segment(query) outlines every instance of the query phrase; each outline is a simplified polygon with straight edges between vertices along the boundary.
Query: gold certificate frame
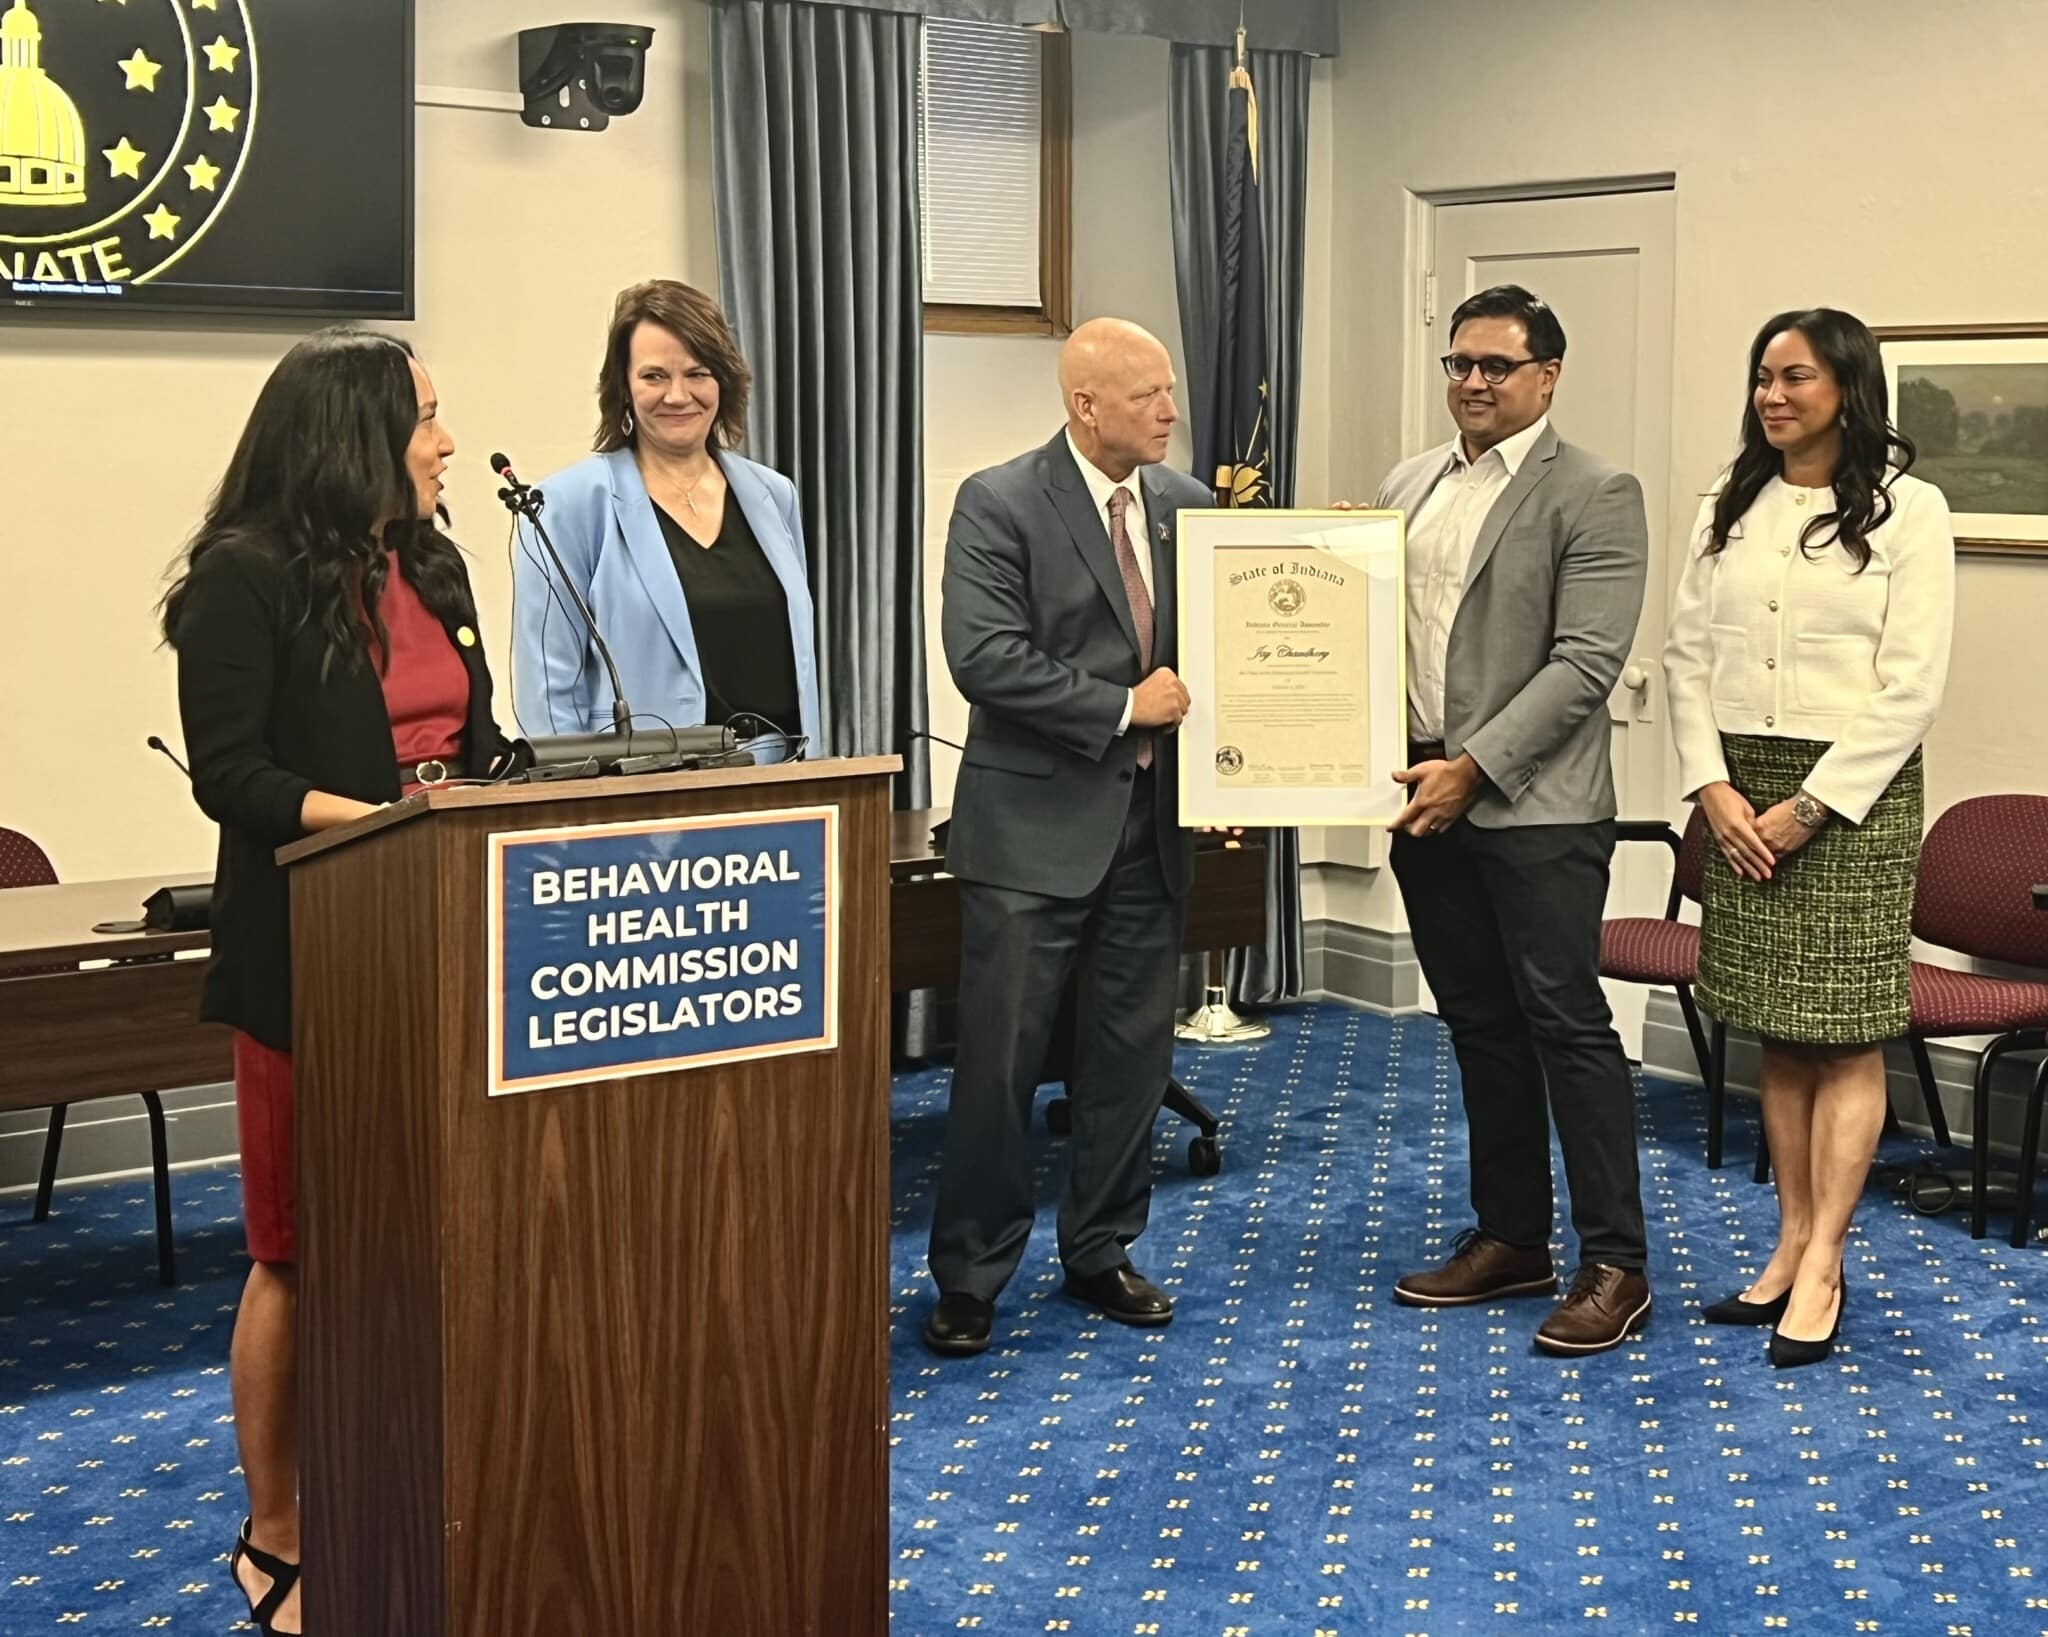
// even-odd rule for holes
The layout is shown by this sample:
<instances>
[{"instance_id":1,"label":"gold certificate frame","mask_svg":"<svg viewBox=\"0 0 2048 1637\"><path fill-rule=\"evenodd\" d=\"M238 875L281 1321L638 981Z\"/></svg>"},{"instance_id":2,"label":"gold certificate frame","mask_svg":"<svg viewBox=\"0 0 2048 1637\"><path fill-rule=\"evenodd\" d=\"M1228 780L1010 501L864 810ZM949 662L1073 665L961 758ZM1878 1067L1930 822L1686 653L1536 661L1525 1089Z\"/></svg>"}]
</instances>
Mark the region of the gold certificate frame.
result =
<instances>
[{"instance_id":1,"label":"gold certificate frame","mask_svg":"<svg viewBox=\"0 0 2048 1637\"><path fill-rule=\"evenodd\" d=\"M1179 785L1181 820L1185 826L1385 826L1401 811L1407 794L1390 776L1406 764L1405 517L1397 511L1190 509L1178 516L1179 657L1191 704L1180 730Z\"/></svg>"}]
</instances>

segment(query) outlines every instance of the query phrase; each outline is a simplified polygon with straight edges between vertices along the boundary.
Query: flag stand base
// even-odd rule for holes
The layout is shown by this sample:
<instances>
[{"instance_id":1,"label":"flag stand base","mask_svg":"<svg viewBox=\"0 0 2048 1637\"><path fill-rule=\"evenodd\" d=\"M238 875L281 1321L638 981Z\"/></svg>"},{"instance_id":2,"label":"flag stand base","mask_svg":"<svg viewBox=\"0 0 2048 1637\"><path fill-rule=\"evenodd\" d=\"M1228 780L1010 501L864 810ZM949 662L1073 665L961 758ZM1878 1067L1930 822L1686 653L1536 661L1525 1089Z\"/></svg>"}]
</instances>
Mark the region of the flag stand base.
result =
<instances>
[{"instance_id":1,"label":"flag stand base","mask_svg":"<svg viewBox=\"0 0 2048 1637\"><path fill-rule=\"evenodd\" d=\"M1205 1003L1176 1028L1176 1038L1185 1042L1214 1045L1247 1043L1270 1038L1271 1026L1262 1021L1244 1019L1231 1008L1221 985L1211 984L1205 989Z\"/></svg>"}]
</instances>

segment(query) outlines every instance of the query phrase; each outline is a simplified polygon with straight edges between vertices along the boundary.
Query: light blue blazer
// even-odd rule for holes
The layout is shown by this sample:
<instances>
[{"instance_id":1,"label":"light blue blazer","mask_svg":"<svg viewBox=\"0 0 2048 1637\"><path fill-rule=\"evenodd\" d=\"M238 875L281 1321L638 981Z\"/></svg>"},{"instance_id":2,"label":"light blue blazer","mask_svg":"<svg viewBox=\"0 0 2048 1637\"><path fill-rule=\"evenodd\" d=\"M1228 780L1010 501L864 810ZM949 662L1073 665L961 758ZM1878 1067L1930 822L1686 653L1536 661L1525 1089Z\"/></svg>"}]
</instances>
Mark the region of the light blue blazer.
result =
<instances>
[{"instance_id":1,"label":"light blue blazer","mask_svg":"<svg viewBox=\"0 0 2048 1637\"><path fill-rule=\"evenodd\" d=\"M635 713L652 713L679 727L703 724L706 710L703 672L689 609L658 518L630 449L585 459L539 485L546 497L542 518L571 578L588 603L616 661L628 701ZM555 570L527 521L520 520L514 562L513 700L523 736L606 731L612 725L612 697L604 666L570 598L549 586ZM819 754L821 729L813 617L797 492L784 475L731 453L717 454L733 502L738 504L786 593L802 722L777 725L807 735L810 755Z\"/></svg>"}]
</instances>

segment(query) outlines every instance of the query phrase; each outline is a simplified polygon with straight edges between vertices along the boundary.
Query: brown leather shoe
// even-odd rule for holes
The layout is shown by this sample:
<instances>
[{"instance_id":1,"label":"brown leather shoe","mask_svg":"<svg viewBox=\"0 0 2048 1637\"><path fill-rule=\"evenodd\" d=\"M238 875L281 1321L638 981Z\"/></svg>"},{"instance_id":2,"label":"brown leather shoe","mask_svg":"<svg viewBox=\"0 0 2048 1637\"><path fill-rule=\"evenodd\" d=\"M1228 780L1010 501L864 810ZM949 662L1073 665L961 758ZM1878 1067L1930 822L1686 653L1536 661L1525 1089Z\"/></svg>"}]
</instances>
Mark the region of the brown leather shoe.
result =
<instances>
[{"instance_id":1,"label":"brown leather shoe","mask_svg":"<svg viewBox=\"0 0 2048 1637\"><path fill-rule=\"evenodd\" d=\"M1537 1345L1550 1352L1575 1355L1603 1351L1616 1346L1646 1326L1653 1307L1648 1277L1641 1271L1588 1262L1580 1267L1568 1293L1539 1328L1535 1338Z\"/></svg>"},{"instance_id":2,"label":"brown leather shoe","mask_svg":"<svg viewBox=\"0 0 2048 1637\"><path fill-rule=\"evenodd\" d=\"M1406 1305L1436 1307L1472 1305L1503 1297L1551 1293L1558 1284L1547 1248L1530 1250L1511 1246L1471 1228L1454 1239L1451 1257L1437 1269L1402 1276L1394 1288L1395 1301Z\"/></svg>"}]
</instances>

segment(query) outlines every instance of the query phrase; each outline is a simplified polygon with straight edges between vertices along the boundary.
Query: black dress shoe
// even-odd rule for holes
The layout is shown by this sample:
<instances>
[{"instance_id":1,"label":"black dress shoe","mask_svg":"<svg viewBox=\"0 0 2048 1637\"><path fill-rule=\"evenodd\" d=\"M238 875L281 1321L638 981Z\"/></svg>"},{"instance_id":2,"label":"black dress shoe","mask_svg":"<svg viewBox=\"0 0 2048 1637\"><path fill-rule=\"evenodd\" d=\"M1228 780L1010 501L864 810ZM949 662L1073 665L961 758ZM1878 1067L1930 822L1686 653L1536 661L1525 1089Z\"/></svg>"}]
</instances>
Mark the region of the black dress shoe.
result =
<instances>
[{"instance_id":1,"label":"black dress shoe","mask_svg":"<svg viewBox=\"0 0 2048 1637\"><path fill-rule=\"evenodd\" d=\"M1700 1310L1707 1323L1719 1325L1775 1326L1789 1304L1790 1286L1777 1297L1767 1302L1754 1303L1747 1300L1739 1293L1719 1302L1703 1305Z\"/></svg>"},{"instance_id":2,"label":"black dress shoe","mask_svg":"<svg viewBox=\"0 0 2048 1637\"><path fill-rule=\"evenodd\" d=\"M1065 1281L1065 1291L1117 1322L1138 1327L1159 1327L1171 1323L1174 1311L1172 1300L1126 1262L1115 1268L1087 1276L1068 1271Z\"/></svg>"},{"instance_id":3,"label":"black dress shoe","mask_svg":"<svg viewBox=\"0 0 2048 1637\"><path fill-rule=\"evenodd\" d=\"M994 1306L991 1301L963 1292L943 1293L929 1315L923 1330L924 1344L933 1352L950 1356L967 1356L981 1353L990 1346Z\"/></svg>"}]
</instances>

